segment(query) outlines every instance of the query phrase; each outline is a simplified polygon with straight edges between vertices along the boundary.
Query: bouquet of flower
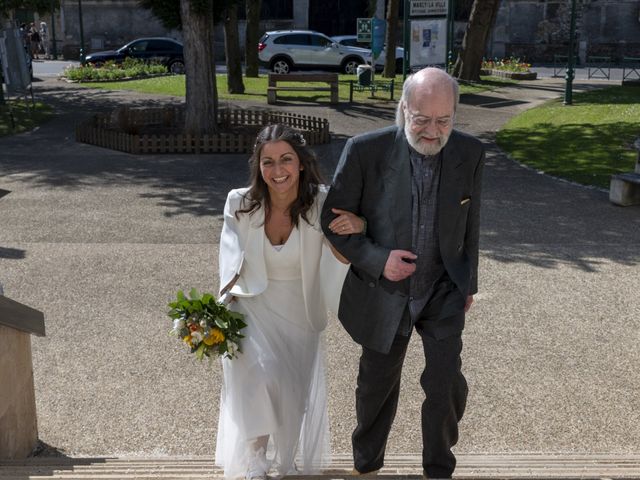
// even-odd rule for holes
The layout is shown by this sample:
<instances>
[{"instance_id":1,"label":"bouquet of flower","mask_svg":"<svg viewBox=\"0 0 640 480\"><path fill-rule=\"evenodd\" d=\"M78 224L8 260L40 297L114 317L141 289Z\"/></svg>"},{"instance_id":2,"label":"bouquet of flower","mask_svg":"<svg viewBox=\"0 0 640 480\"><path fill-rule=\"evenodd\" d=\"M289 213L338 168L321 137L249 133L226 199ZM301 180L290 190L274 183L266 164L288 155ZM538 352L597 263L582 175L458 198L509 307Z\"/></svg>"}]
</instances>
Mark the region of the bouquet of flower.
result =
<instances>
[{"instance_id":1,"label":"bouquet of flower","mask_svg":"<svg viewBox=\"0 0 640 480\"><path fill-rule=\"evenodd\" d=\"M181 291L177 291L177 300L168 304L171 309L168 314L173 320L173 328L170 333L176 336L189 346L198 359L202 360L204 356L210 357L215 354L229 358L237 357L237 353L241 352L239 342L244 336L239 331L246 327L243 315L229 310L225 305L217 301L211 294L205 293L201 296L196 289L192 289L188 297Z\"/></svg>"}]
</instances>

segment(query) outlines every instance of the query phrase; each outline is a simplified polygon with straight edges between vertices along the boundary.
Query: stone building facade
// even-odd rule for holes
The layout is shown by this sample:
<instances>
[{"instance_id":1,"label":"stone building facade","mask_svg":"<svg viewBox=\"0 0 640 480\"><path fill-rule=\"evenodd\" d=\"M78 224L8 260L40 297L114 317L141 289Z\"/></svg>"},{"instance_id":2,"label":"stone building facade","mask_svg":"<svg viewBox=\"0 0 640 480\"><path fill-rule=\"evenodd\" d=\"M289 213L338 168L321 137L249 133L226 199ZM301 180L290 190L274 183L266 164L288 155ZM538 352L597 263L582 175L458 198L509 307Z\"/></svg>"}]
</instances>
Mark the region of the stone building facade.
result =
<instances>
[{"instance_id":1,"label":"stone building facade","mask_svg":"<svg viewBox=\"0 0 640 480\"><path fill-rule=\"evenodd\" d=\"M571 0L503 0L496 21L488 47L488 56L499 58L513 56L537 62L552 62L554 54L566 55L568 47L571 7ZM614 61L619 61L624 57L640 57L640 0L576 0L576 51L577 57L583 64L588 56L609 56Z\"/></svg>"},{"instance_id":2,"label":"stone building facade","mask_svg":"<svg viewBox=\"0 0 640 480\"><path fill-rule=\"evenodd\" d=\"M566 54L569 35L571 0L502 0L494 29L487 48L487 56L499 58L513 56L532 62L552 62L554 54ZM607 55L616 61L625 56L640 57L640 0L576 0L577 10L576 53L581 61L592 55ZM180 39L180 31L167 31L150 12L139 7L136 0L82 0L85 47L87 52L119 46L135 38L146 36L167 36ZM317 29L330 35L355 33L355 17L367 15L368 0L262 0L268 10L276 15L262 20L263 31L288 28ZM61 7L56 16L56 32L58 50L70 58L77 58L79 43L79 25L78 0L60 0ZM331 12L339 11L340 22L330 22L319 14L322 10ZM221 61L223 57L223 29L218 28L215 39L221 46L216 49ZM456 39L461 43L465 22L456 22ZM244 39L244 21L240 21L240 39Z\"/></svg>"}]
</instances>

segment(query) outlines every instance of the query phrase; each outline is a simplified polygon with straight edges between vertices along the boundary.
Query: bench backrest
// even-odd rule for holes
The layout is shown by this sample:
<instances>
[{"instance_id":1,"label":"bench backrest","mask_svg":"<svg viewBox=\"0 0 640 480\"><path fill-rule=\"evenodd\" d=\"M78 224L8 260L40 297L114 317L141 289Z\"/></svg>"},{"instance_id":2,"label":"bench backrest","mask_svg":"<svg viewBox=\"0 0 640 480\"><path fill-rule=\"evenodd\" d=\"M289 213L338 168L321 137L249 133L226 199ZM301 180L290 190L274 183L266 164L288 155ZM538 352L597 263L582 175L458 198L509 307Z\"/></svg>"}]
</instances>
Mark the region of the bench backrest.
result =
<instances>
[{"instance_id":1,"label":"bench backrest","mask_svg":"<svg viewBox=\"0 0 640 480\"><path fill-rule=\"evenodd\" d=\"M297 73L283 74L269 73L268 76L269 86L275 86L276 81L305 82L338 82L338 74L334 73Z\"/></svg>"}]
</instances>

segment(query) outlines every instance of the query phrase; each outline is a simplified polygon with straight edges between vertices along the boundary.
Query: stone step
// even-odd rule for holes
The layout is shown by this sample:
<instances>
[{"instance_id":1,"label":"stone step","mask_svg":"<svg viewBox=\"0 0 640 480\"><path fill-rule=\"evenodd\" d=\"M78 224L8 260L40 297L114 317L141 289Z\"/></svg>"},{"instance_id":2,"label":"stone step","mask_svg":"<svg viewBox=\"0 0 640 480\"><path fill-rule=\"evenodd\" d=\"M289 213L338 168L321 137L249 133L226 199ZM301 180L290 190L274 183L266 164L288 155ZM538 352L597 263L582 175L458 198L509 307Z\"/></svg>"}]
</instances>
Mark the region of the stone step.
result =
<instances>
[{"instance_id":1,"label":"stone step","mask_svg":"<svg viewBox=\"0 0 640 480\"><path fill-rule=\"evenodd\" d=\"M222 480L222 471L213 465L213 457L165 457L155 458L127 457L55 458L51 457L9 461L0 461L0 480L76 480L83 479L94 480L137 479L170 480ZM640 479L640 455L588 455L520 454L506 455L469 454L458 456L458 465L454 478L473 480L543 480L571 480ZM417 480L421 478L420 456L415 455L392 455L387 458L387 463L377 477L381 479ZM352 465L351 457L347 455L334 456L332 466L321 475L311 476L287 476L292 480L344 480L357 478L349 475Z\"/></svg>"}]
</instances>

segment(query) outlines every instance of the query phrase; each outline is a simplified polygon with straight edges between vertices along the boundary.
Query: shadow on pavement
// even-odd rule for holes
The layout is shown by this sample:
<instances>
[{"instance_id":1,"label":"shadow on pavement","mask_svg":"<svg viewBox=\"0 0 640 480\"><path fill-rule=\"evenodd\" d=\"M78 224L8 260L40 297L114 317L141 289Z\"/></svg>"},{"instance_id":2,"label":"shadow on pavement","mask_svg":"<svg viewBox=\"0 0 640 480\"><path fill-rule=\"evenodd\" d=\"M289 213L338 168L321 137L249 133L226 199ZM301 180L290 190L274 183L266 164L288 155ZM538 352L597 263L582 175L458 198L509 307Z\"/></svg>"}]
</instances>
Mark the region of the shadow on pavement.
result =
<instances>
[{"instance_id":1,"label":"shadow on pavement","mask_svg":"<svg viewBox=\"0 0 640 480\"><path fill-rule=\"evenodd\" d=\"M466 95L461 95L460 102L462 104L487 108L500 108L530 103L526 101L505 99L492 96L488 96L476 94L464 94Z\"/></svg>"},{"instance_id":2,"label":"shadow on pavement","mask_svg":"<svg viewBox=\"0 0 640 480\"><path fill-rule=\"evenodd\" d=\"M141 198L153 199L167 217L186 214L198 217L220 215L229 189L248 184L247 154L137 156L76 143L69 125L93 111L122 105L123 100L113 93L93 90L81 90L55 85L43 85L40 95L46 94L64 112L34 133L18 135L0 140L3 152L2 166L4 175L14 175L11 180L42 189L60 188L70 192L95 186L142 186ZM480 136L489 149L484 181L481 248L487 257L506 263L520 263L552 268L568 264L583 271L596 272L603 261L609 260L625 265L640 264L640 207L617 207L610 204L605 191L575 185L539 174L514 162L495 146L493 133ZM314 147L327 179L331 178L344 143L351 135L345 132L372 130L392 123L396 112L387 105L340 104L333 110L324 105L286 108L297 113L329 116L332 133L331 144ZM180 101L172 98L131 96L125 99L128 105L145 105ZM21 253L4 251L4 255L13 257ZM482 102L484 96L475 96Z\"/></svg>"},{"instance_id":3,"label":"shadow on pavement","mask_svg":"<svg viewBox=\"0 0 640 480\"><path fill-rule=\"evenodd\" d=\"M26 251L21 249L10 248L4 247L0 247L0 258L5 259L24 259L26 256Z\"/></svg>"}]
</instances>

